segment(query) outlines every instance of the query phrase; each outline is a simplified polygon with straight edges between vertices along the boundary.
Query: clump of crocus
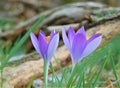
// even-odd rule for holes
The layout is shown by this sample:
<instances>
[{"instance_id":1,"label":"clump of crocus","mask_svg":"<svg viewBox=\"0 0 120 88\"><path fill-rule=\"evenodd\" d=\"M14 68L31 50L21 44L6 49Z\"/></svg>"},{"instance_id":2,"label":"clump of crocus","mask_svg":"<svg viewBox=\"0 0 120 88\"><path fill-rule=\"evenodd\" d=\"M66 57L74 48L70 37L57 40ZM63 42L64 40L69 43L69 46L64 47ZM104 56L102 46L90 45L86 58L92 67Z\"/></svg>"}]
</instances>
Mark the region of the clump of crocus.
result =
<instances>
[{"instance_id":1,"label":"clump of crocus","mask_svg":"<svg viewBox=\"0 0 120 88\"><path fill-rule=\"evenodd\" d=\"M71 27L69 27L68 31L68 35L66 35L66 31L65 27L62 31L62 34L63 40L67 48L70 52L72 60L73 67L77 62L78 62L84 58L85 57L92 53L99 45L102 39L102 36L99 34L95 34L88 39L87 38L85 30L83 26L75 33L74 29Z\"/></svg>"},{"instance_id":2,"label":"clump of crocus","mask_svg":"<svg viewBox=\"0 0 120 88\"><path fill-rule=\"evenodd\" d=\"M59 34L55 32L55 30L52 31L49 37L48 35L46 38L46 36L42 30L40 30L40 32L38 36L38 38L33 34L35 33L31 33L30 35L32 42L33 45L37 52L41 55L44 60L44 87L46 88L47 87L47 83L48 69L51 59L58 46L59 38Z\"/></svg>"}]
</instances>

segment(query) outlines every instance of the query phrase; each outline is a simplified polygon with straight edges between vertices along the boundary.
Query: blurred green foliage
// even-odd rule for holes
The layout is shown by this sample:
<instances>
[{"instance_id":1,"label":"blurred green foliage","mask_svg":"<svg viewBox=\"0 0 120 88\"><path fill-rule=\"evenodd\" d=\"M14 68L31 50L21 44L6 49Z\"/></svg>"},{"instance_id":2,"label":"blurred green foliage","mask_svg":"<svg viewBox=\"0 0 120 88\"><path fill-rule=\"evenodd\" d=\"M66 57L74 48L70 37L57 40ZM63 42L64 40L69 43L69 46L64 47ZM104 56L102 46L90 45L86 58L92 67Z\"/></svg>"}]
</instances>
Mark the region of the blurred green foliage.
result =
<instances>
[{"instance_id":1,"label":"blurred green foliage","mask_svg":"<svg viewBox=\"0 0 120 88\"><path fill-rule=\"evenodd\" d=\"M3 31L6 30L10 30L14 25L13 20L12 22L12 18L11 20L9 19L0 19L0 27Z\"/></svg>"},{"instance_id":2,"label":"blurred green foliage","mask_svg":"<svg viewBox=\"0 0 120 88\"><path fill-rule=\"evenodd\" d=\"M62 3L65 4L75 2L81 1L79 0L62 0Z\"/></svg>"},{"instance_id":3,"label":"blurred green foliage","mask_svg":"<svg viewBox=\"0 0 120 88\"><path fill-rule=\"evenodd\" d=\"M95 15L99 18L101 18L111 16L114 14L118 13L120 11L118 11L114 9L113 10L109 10L104 12L98 13Z\"/></svg>"}]
</instances>

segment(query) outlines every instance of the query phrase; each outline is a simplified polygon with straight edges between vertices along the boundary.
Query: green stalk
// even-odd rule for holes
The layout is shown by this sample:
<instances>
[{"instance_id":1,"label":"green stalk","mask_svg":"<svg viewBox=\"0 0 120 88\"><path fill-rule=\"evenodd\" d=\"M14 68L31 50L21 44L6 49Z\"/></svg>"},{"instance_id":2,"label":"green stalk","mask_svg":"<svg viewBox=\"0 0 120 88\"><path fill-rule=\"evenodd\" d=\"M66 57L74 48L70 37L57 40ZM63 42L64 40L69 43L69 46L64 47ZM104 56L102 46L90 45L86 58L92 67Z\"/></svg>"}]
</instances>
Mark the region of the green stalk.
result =
<instances>
[{"instance_id":1,"label":"green stalk","mask_svg":"<svg viewBox=\"0 0 120 88\"><path fill-rule=\"evenodd\" d=\"M72 63L72 67L73 66L70 78L67 84L66 88L71 88L71 84L74 79L75 73L77 72L78 68L78 63L77 63L73 65Z\"/></svg>"},{"instance_id":2,"label":"green stalk","mask_svg":"<svg viewBox=\"0 0 120 88\"><path fill-rule=\"evenodd\" d=\"M3 80L2 75L3 77L3 72L4 71L0 70L1 80L0 84L1 82L0 87L1 88L3 88Z\"/></svg>"},{"instance_id":3,"label":"green stalk","mask_svg":"<svg viewBox=\"0 0 120 88\"><path fill-rule=\"evenodd\" d=\"M93 84L93 88L95 87L96 83L100 76L104 68L107 61L107 58L105 58L105 59L102 66L101 67L99 71L95 80Z\"/></svg>"},{"instance_id":4,"label":"green stalk","mask_svg":"<svg viewBox=\"0 0 120 88\"><path fill-rule=\"evenodd\" d=\"M44 88L47 88L48 83L47 78L48 80L48 69L49 65L46 61L46 59L44 59Z\"/></svg>"},{"instance_id":5,"label":"green stalk","mask_svg":"<svg viewBox=\"0 0 120 88\"><path fill-rule=\"evenodd\" d=\"M27 87L27 88L31 88L32 85L35 78L33 76L29 83Z\"/></svg>"},{"instance_id":6,"label":"green stalk","mask_svg":"<svg viewBox=\"0 0 120 88\"><path fill-rule=\"evenodd\" d=\"M85 88L85 83L84 72L83 73L82 77L83 83L83 88Z\"/></svg>"},{"instance_id":7,"label":"green stalk","mask_svg":"<svg viewBox=\"0 0 120 88\"><path fill-rule=\"evenodd\" d=\"M52 70L53 76L59 85L60 82L59 79L56 74L54 70L54 66L53 68L52 63L50 63L50 69Z\"/></svg>"},{"instance_id":8,"label":"green stalk","mask_svg":"<svg viewBox=\"0 0 120 88\"><path fill-rule=\"evenodd\" d=\"M118 77L115 66L114 62L113 57L110 57L110 60L113 70L116 80L119 80ZM120 88L120 83L118 81L117 84L119 88Z\"/></svg>"}]
</instances>

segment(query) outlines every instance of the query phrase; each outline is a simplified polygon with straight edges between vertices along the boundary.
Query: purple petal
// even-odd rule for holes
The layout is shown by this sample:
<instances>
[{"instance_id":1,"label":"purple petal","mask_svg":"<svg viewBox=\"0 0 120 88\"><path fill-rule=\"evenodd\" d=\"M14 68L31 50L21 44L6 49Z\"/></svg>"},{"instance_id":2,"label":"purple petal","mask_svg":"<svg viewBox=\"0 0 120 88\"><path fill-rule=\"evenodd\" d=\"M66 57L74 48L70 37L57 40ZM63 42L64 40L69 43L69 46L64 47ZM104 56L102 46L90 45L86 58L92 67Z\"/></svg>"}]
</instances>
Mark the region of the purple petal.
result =
<instances>
[{"instance_id":1,"label":"purple petal","mask_svg":"<svg viewBox=\"0 0 120 88\"><path fill-rule=\"evenodd\" d=\"M41 30L40 30L38 38L38 40L40 35L41 35L45 38L46 37L45 33Z\"/></svg>"},{"instance_id":2,"label":"purple petal","mask_svg":"<svg viewBox=\"0 0 120 88\"><path fill-rule=\"evenodd\" d=\"M50 34L51 39L56 33L55 29L54 31L53 29Z\"/></svg>"},{"instance_id":3,"label":"purple petal","mask_svg":"<svg viewBox=\"0 0 120 88\"><path fill-rule=\"evenodd\" d=\"M85 49L82 55L82 57L85 57L92 53L99 45L100 44L102 40L102 36L99 35L101 34L96 34L92 36L88 41Z\"/></svg>"},{"instance_id":4,"label":"purple petal","mask_svg":"<svg viewBox=\"0 0 120 88\"><path fill-rule=\"evenodd\" d=\"M99 34L95 34L91 37L90 38L88 41L88 43L95 39L96 38L102 35L98 33Z\"/></svg>"},{"instance_id":5,"label":"purple petal","mask_svg":"<svg viewBox=\"0 0 120 88\"><path fill-rule=\"evenodd\" d=\"M44 36L40 33L39 35L38 42L39 40L39 45L42 57L45 58L46 58L48 45Z\"/></svg>"},{"instance_id":6,"label":"purple petal","mask_svg":"<svg viewBox=\"0 0 120 88\"><path fill-rule=\"evenodd\" d=\"M68 31L68 38L70 42L71 46L72 44L72 43L75 33L74 29L71 27L70 27Z\"/></svg>"},{"instance_id":7,"label":"purple petal","mask_svg":"<svg viewBox=\"0 0 120 88\"><path fill-rule=\"evenodd\" d=\"M86 44L86 39L84 35L79 33L77 34L76 34L73 40L72 49L72 50L73 63L75 63L80 60L82 54L85 48Z\"/></svg>"},{"instance_id":8,"label":"purple petal","mask_svg":"<svg viewBox=\"0 0 120 88\"><path fill-rule=\"evenodd\" d=\"M84 26L82 26L77 32L78 33L82 33L85 37L86 35L86 34Z\"/></svg>"},{"instance_id":9,"label":"purple petal","mask_svg":"<svg viewBox=\"0 0 120 88\"><path fill-rule=\"evenodd\" d=\"M30 37L33 45L37 52L41 55L39 44L39 43L35 35L33 34L35 33L30 33Z\"/></svg>"},{"instance_id":10,"label":"purple petal","mask_svg":"<svg viewBox=\"0 0 120 88\"><path fill-rule=\"evenodd\" d=\"M71 50L71 46L66 34L65 27L62 31L62 37L65 45L70 52Z\"/></svg>"},{"instance_id":11,"label":"purple petal","mask_svg":"<svg viewBox=\"0 0 120 88\"><path fill-rule=\"evenodd\" d=\"M50 35L49 44L51 40L55 34L57 34L55 30L52 30L50 34Z\"/></svg>"},{"instance_id":12,"label":"purple petal","mask_svg":"<svg viewBox=\"0 0 120 88\"><path fill-rule=\"evenodd\" d=\"M48 47L47 56L47 60L48 58L47 62L49 62L51 59L58 46L59 38L59 34L58 33L55 35L54 36L51 40Z\"/></svg>"}]
</instances>

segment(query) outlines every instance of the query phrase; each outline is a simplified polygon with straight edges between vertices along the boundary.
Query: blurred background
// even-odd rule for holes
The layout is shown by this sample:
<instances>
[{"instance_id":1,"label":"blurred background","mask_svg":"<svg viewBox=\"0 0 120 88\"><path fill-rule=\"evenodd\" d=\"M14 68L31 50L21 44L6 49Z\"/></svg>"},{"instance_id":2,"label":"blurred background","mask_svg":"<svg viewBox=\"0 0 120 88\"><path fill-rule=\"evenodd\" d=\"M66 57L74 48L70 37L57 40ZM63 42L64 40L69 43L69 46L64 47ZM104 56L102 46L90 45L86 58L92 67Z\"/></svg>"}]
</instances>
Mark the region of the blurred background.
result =
<instances>
[{"instance_id":1,"label":"blurred background","mask_svg":"<svg viewBox=\"0 0 120 88\"><path fill-rule=\"evenodd\" d=\"M64 3L76 2L80 1L83 2L87 1L100 2L108 5L109 6L120 6L120 0L61 0L62 1L62 3L66 4ZM61 1L59 0L57 0L59 1Z\"/></svg>"},{"instance_id":2,"label":"blurred background","mask_svg":"<svg viewBox=\"0 0 120 88\"><path fill-rule=\"evenodd\" d=\"M13 29L11 28L15 25L14 24L20 23L18 22L24 21L42 12L56 7L66 4L76 2L88 2L86 1L93 2L99 2L107 5L108 6L112 6L117 7L115 6L120 6L120 0L0 0L0 31L11 30Z\"/></svg>"}]
</instances>

